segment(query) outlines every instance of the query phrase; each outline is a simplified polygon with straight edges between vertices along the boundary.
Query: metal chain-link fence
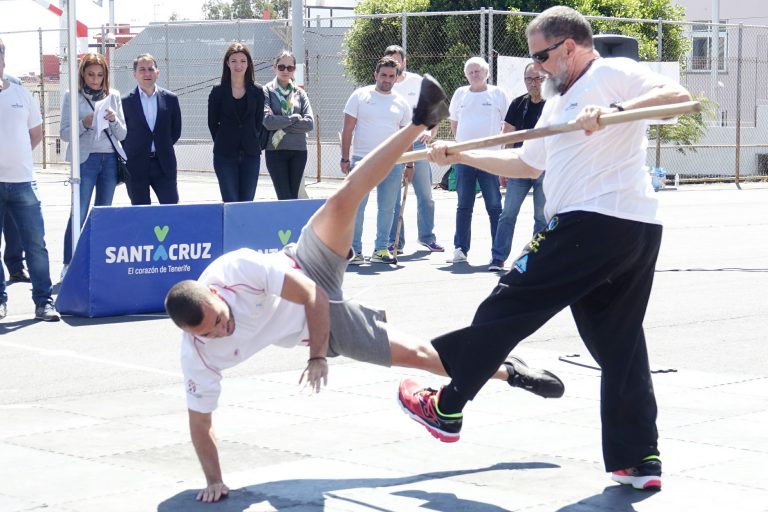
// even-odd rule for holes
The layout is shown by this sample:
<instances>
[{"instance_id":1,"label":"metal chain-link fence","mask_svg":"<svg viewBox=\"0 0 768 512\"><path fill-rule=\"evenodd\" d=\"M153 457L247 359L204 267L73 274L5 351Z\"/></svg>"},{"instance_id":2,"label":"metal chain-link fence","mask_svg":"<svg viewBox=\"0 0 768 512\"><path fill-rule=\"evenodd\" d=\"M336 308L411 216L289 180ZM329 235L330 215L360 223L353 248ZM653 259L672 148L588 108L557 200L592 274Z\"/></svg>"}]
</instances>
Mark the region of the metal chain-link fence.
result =
<instances>
[{"instance_id":1,"label":"metal chain-link fence","mask_svg":"<svg viewBox=\"0 0 768 512\"><path fill-rule=\"evenodd\" d=\"M374 66L386 46L397 43L406 49L409 70L438 76L449 94L466 83L462 65L471 56L483 56L491 66L490 82L503 87L511 97L524 92L522 77L510 73L510 63L527 59L528 50L523 30L534 14L484 10L474 11L306 18L304 34L305 86L316 117L316 129L308 135L310 146L306 175L321 178L340 178L338 135L343 125L343 106L355 87L372 83ZM669 178L678 177L682 182L715 179L755 179L768 174L768 97L768 27L747 25L691 23L590 17L595 33L623 33L643 36L647 42L639 46L641 62L670 62L678 78L693 94L707 99L712 115L705 117L706 129L698 141L668 140L670 127L662 127L662 141L650 140L647 166L664 168ZM131 65L136 54L149 53L156 57L161 73L158 84L179 94L183 117L183 131L177 149L180 170L212 170L212 145L207 126L207 97L212 86L220 82L224 51L231 41L242 41L252 50L258 82L265 83L273 78L271 60L284 48L291 47L291 28L289 20L237 20L231 21L172 22L141 27L118 27L116 40L127 43L111 49L106 28L91 29L91 36L98 35L94 50L108 53L113 87L125 93L135 86ZM39 48L40 72L21 79L39 97L45 121L45 142L36 153L37 164L49 165L63 162L64 148L58 137L61 96L67 82L59 79L57 57L48 54L62 37L58 30L0 34L7 44L6 61L13 59L14 48L21 44ZM452 139L447 121L439 126L438 138ZM438 181L445 169L434 169L433 178ZM679 45L675 33L682 33L684 48Z\"/></svg>"}]
</instances>

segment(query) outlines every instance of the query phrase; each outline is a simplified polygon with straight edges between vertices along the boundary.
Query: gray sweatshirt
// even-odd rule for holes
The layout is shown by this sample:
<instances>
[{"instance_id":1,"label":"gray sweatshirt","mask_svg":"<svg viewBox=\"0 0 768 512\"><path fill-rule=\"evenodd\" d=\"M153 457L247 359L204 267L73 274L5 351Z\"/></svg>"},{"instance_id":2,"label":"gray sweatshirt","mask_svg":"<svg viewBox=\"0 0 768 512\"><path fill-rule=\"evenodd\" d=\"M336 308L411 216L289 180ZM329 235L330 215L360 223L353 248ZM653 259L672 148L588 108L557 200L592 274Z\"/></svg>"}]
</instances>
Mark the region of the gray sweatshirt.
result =
<instances>
[{"instance_id":1,"label":"gray sweatshirt","mask_svg":"<svg viewBox=\"0 0 768 512\"><path fill-rule=\"evenodd\" d=\"M273 132L279 129L283 130L285 134L277 149L272 145L272 133L265 151L286 150L296 150L307 151L306 134L314 128L314 120L310 102L304 90L298 88L294 91L293 110L293 116L283 116L278 94L275 90L276 79L263 86L266 94L263 124L266 129Z\"/></svg>"}]
</instances>

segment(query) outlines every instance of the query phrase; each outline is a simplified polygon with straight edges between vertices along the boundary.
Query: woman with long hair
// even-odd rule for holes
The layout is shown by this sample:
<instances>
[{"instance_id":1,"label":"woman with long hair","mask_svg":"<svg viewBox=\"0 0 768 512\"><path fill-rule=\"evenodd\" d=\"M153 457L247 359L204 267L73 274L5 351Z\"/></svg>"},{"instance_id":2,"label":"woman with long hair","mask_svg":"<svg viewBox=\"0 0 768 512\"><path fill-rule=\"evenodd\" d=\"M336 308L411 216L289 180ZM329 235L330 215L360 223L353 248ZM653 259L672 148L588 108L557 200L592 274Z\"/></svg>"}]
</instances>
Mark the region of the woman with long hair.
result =
<instances>
[{"instance_id":1,"label":"woman with long hair","mask_svg":"<svg viewBox=\"0 0 768 512\"><path fill-rule=\"evenodd\" d=\"M296 65L296 58L291 52L283 51L275 58L273 65L275 79L264 86L267 94L264 111L264 127L271 132L267 144L265 157L268 170L279 200L288 199L297 199L307 160L307 133L313 129L314 121L311 106L306 93L293 82Z\"/></svg>"},{"instance_id":2,"label":"woman with long hair","mask_svg":"<svg viewBox=\"0 0 768 512\"><path fill-rule=\"evenodd\" d=\"M254 64L249 50L243 43L231 43L225 53L220 84L213 87L208 99L208 126L214 142L213 153L213 162L223 202L253 201L255 195L260 167L262 123L265 97L263 88L255 82Z\"/></svg>"},{"instance_id":3,"label":"woman with long hair","mask_svg":"<svg viewBox=\"0 0 768 512\"><path fill-rule=\"evenodd\" d=\"M95 188L94 206L111 206L118 179L118 164L117 155L125 157L120 141L125 139L127 132L120 94L118 90L110 88L109 67L103 55L89 52L81 57L78 73L78 90L75 97L78 107L78 119L73 122L70 115L70 103L73 99L70 91L65 92L61 110L60 139L71 143L73 136L79 137L80 167L80 228L84 224ZM62 279L72 258L72 216L70 216L64 239L64 254ZM71 146L67 147L66 160L71 162ZM97 115L104 118L98 120Z\"/></svg>"}]
</instances>

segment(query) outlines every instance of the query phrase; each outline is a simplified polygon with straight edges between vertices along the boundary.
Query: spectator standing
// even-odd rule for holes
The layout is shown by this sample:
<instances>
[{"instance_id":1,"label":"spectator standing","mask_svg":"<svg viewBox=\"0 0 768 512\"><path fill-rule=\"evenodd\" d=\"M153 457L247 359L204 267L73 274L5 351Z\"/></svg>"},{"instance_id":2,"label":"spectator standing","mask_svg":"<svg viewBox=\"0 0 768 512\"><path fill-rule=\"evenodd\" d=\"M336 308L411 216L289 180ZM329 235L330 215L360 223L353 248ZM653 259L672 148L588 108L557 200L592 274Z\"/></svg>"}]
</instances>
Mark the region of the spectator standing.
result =
<instances>
[{"instance_id":1,"label":"spectator standing","mask_svg":"<svg viewBox=\"0 0 768 512\"><path fill-rule=\"evenodd\" d=\"M348 99L344 109L345 114L341 145L342 155L340 165L342 173L347 174L365 156L390 136L409 123L411 116L411 108L405 99L391 90L399 75L399 64L390 57L383 57L377 63L374 74L375 84L356 89ZM393 263L395 259L388 249L388 245L396 200L399 195L403 172L403 164L395 164L390 172L377 186L377 231L373 254L370 261L377 263ZM358 209L352 245L355 254L350 264L358 265L364 262L362 251L362 234L365 208L368 200L366 193Z\"/></svg>"},{"instance_id":2,"label":"spectator standing","mask_svg":"<svg viewBox=\"0 0 768 512\"><path fill-rule=\"evenodd\" d=\"M304 90L294 84L294 76L296 65L295 56L288 51L284 51L274 59L273 69L275 73L275 79L264 86L267 96L264 109L264 126L270 133L265 155L267 167L279 200L299 198L299 190L304 178L304 172L307 160L307 133L314 128L314 120L311 106L307 95Z\"/></svg>"},{"instance_id":3,"label":"spectator standing","mask_svg":"<svg viewBox=\"0 0 768 512\"><path fill-rule=\"evenodd\" d=\"M264 110L265 94L262 86L256 83L253 61L249 49L241 43L233 43L228 46L224 56L221 83L213 87L208 99L208 126L214 142L213 153L213 162L223 202L253 201L258 183L260 165L262 125Z\"/></svg>"},{"instance_id":4,"label":"spectator standing","mask_svg":"<svg viewBox=\"0 0 768 512\"><path fill-rule=\"evenodd\" d=\"M0 78L0 160L0 220L8 210L16 221L23 251L26 255L32 287L32 296L35 306L35 318L44 321L58 321L60 318L53 305L48 252L45 245L43 216L34 174L32 150L42 141L42 119L39 106L27 89L4 78ZM7 296L4 271L0 265L0 320L7 316ZM3 77L5 65L5 45L0 39L0 77Z\"/></svg>"},{"instance_id":5,"label":"spectator standing","mask_svg":"<svg viewBox=\"0 0 768 512\"><path fill-rule=\"evenodd\" d=\"M510 253L516 221L521 206L530 189L533 188L534 213L534 235L546 227L544 212L545 199L543 184L545 172L535 179L523 178L502 178L506 183L506 191L504 205L499 221L492 248L492 259L488 271L499 271L504 269L504 264ZM533 61L524 68L524 82L528 93L515 98L511 103L505 118L503 132L509 132L534 128L543 110L545 102L541 94L541 85L546 78L536 67ZM523 142L513 143L512 147L521 147Z\"/></svg>"},{"instance_id":6,"label":"spectator standing","mask_svg":"<svg viewBox=\"0 0 768 512\"><path fill-rule=\"evenodd\" d=\"M69 90L64 94L61 111L60 138L69 143L66 153L66 161L71 162L71 142L74 136L79 137L80 159L80 229L84 223L95 191L94 206L108 206L112 204L115 189L117 185L117 151L126 158L120 142L126 137L127 131L119 91L110 87L109 67L103 55L89 52L81 57L78 73L78 90L73 99ZM62 272L62 279L72 258L72 216L70 216L64 238L64 266ZM78 120L72 120L70 116L70 101L77 101ZM100 130L102 123L95 117L97 109L103 113L103 117L109 125ZM98 107L106 101L106 108L102 111Z\"/></svg>"},{"instance_id":7,"label":"spectator standing","mask_svg":"<svg viewBox=\"0 0 768 512\"><path fill-rule=\"evenodd\" d=\"M481 57L473 57L465 62L464 73L470 85L456 89L450 104L450 122L452 131L457 142L497 135L501 132L502 122L507 109L507 102L504 92L496 86L487 84L489 66ZM495 238L499 219L502 209L498 177L470 165L456 164L456 186L458 198L453 258L449 261L455 263L466 261L471 242L471 225L476 193L476 182L480 186L490 224L491 240Z\"/></svg>"},{"instance_id":8,"label":"spectator standing","mask_svg":"<svg viewBox=\"0 0 768 512\"><path fill-rule=\"evenodd\" d=\"M150 188L154 191L160 204L177 204L179 200L177 181L177 163L174 145L180 138L182 127L182 120L178 97L174 93L156 85L160 73L158 69L156 60L151 54L141 54L134 59L133 64L134 77L137 83L136 87L121 99L127 128L127 135L122 145L127 155L129 178L126 184L129 197L132 205L151 205Z\"/></svg>"},{"instance_id":9,"label":"spectator standing","mask_svg":"<svg viewBox=\"0 0 768 512\"><path fill-rule=\"evenodd\" d=\"M434 231L435 205L432 196L432 172L430 163L424 159L405 164L404 178L411 182L417 201L417 218L418 242L432 252L444 252L444 247L436 242ZM401 73L393 88L394 92L404 97L412 109L417 106L422 78L419 74L407 71L407 61L404 49L398 45L390 45L383 54L392 58L400 65ZM405 228L404 224L400 227L399 247L395 248L394 244L397 232L401 203L401 196L397 195L388 249L392 252L396 250L400 254L405 243ZM424 130L414 141L413 150L423 150L436 134L437 126L429 130Z\"/></svg>"}]
</instances>

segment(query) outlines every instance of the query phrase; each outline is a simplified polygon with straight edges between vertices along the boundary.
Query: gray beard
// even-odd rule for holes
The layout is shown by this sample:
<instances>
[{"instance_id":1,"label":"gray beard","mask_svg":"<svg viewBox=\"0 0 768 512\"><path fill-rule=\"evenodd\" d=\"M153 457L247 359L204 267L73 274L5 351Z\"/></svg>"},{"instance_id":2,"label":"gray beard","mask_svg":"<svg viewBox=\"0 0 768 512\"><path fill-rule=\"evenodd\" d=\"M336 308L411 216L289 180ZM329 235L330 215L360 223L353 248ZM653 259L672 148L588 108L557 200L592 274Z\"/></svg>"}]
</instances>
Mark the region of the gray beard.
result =
<instances>
[{"instance_id":1,"label":"gray beard","mask_svg":"<svg viewBox=\"0 0 768 512\"><path fill-rule=\"evenodd\" d=\"M541 95L544 100L548 100L562 93L562 92L565 87L565 82L560 77L549 75L542 85L541 91Z\"/></svg>"}]
</instances>

